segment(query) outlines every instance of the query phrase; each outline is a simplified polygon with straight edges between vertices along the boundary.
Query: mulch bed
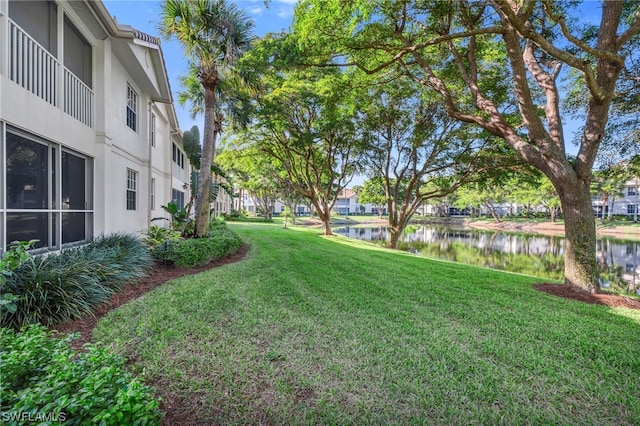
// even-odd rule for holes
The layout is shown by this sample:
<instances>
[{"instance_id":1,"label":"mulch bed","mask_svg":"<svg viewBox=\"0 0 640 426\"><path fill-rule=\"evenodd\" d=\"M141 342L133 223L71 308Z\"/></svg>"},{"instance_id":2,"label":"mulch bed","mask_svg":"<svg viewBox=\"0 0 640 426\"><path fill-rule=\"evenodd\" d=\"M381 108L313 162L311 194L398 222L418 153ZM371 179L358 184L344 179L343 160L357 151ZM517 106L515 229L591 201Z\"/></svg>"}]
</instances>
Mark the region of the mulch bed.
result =
<instances>
[{"instance_id":1,"label":"mulch bed","mask_svg":"<svg viewBox=\"0 0 640 426\"><path fill-rule=\"evenodd\" d=\"M584 302L584 303L605 305L612 307L622 307L632 309L640 309L640 301L635 299L602 291L596 294L577 288L562 285L546 283L540 283L533 286L536 290L556 296Z\"/></svg>"}]
</instances>

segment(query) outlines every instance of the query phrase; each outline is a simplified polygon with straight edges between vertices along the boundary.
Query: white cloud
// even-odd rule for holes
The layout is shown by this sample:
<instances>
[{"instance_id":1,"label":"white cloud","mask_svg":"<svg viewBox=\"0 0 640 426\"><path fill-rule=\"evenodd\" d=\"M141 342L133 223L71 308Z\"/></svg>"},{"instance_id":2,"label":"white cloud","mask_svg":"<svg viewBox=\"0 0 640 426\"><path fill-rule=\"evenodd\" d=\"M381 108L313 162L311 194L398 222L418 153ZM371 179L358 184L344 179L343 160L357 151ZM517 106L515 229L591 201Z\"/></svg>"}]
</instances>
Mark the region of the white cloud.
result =
<instances>
[{"instance_id":1,"label":"white cloud","mask_svg":"<svg viewBox=\"0 0 640 426\"><path fill-rule=\"evenodd\" d=\"M251 9L249 9L249 13L253 15L261 15L264 13L264 9L261 7L255 7Z\"/></svg>"},{"instance_id":2,"label":"white cloud","mask_svg":"<svg viewBox=\"0 0 640 426\"><path fill-rule=\"evenodd\" d=\"M275 14L279 17L285 19L290 17L293 16L293 9L289 8L280 8L278 12Z\"/></svg>"}]
</instances>

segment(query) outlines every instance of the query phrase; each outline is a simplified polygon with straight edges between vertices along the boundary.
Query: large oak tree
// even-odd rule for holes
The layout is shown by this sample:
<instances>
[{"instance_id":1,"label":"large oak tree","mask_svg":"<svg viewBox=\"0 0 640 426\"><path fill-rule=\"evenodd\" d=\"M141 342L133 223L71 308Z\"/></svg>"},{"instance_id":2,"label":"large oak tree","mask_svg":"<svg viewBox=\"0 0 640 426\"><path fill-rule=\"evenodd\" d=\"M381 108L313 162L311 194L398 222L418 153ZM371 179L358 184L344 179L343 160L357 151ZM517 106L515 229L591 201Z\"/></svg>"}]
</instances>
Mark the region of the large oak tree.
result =
<instances>
[{"instance_id":1,"label":"large oak tree","mask_svg":"<svg viewBox=\"0 0 640 426\"><path fill-rule=\"evenodd\" d=\"M362 0L302 0L297 6L294 30L304 48L323 52L320 62L324 64L333 53L333 63L340 66L353 65L373 74L391 68L399 68L429 91L439 94L449 116L461 121L474 124L503 139L528 163L548 176L560 197L565 220L565 284L595 292L599 290L595 248L595 226L589 190L593 166L606 129L611 105L621 73L625 68L625 53L638 48L640 27L640 5L633 1L605 0L597 8L590 6L588 16L599 14L596 20L579 22L577 3L546 0L424 1ZM578 72L582 78L575 83L583 87L586 94L584 124L575 161L571 161L567 154L561 107L562 93L558 79L568 71ZM510 87L510 97L503 97L502 85ZM520 114L513 120L514 110Z\"/></svg>"}]
</instances>

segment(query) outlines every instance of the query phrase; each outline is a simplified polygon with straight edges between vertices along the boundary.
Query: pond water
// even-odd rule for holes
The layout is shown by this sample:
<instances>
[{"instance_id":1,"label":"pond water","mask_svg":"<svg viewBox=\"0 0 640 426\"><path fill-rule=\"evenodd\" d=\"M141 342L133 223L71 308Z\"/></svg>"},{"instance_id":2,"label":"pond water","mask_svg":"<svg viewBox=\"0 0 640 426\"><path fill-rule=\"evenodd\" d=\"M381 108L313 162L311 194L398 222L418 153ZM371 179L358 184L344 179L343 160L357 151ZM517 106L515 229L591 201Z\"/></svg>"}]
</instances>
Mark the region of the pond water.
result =
<instances>
[{"instance_id":1,"label":"pond water","mask_svg":"<svg viewBox=\"0 0 640 426\"><path fill-rule=\"evenodd\" d=\"M564 267L563 254L564 238L555 236L545 236L537 234L507 233L499 231L489 231L467 228L426 225L408 226L399 244L399 249L426 256L552 279L562 280ZM615 288L626 293L640 293L640 242L605 238L598 238L597 243L597 260L601 272L602 286ZM369 227L337 227L333 232L352 238L376 242L384 244L389 237L385 226Z\"/></svg>"}]
</instances>

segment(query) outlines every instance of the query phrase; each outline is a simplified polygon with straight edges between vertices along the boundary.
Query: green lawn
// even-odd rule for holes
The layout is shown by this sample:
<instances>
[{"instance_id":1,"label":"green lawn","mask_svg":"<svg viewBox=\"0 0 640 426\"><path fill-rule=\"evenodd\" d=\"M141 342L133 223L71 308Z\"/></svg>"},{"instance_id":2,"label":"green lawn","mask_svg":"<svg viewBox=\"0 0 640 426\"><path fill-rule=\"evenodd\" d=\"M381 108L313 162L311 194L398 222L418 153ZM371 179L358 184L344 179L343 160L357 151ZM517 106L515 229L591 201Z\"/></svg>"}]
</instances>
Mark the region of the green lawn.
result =
<instances>
[{"instance_id":1,"label":"green lawn","mask_svg":"<svg viewBox=\"0 0 640 426\"><path fill-rule=\"evenodd\" d=\"M282 225L241 223L231 225L251 247L246 260L174 281L113 312L99 323L94 335L131 360L135 370L163 391L184 401L195 422L229 424L561 424L640 424L640 312L589 305L548 296L532 289L533 278L422 258L339 237L320 237L317 229L282 229Z\"/></svg>"}]
</instances>

